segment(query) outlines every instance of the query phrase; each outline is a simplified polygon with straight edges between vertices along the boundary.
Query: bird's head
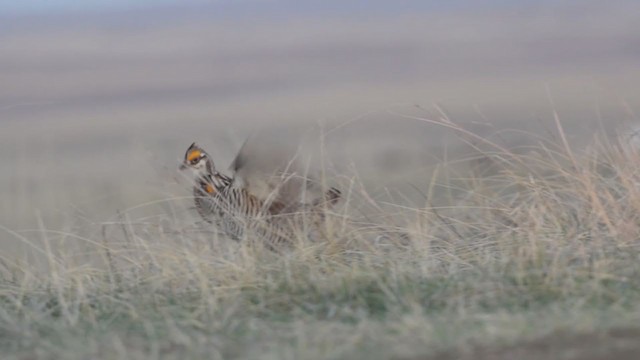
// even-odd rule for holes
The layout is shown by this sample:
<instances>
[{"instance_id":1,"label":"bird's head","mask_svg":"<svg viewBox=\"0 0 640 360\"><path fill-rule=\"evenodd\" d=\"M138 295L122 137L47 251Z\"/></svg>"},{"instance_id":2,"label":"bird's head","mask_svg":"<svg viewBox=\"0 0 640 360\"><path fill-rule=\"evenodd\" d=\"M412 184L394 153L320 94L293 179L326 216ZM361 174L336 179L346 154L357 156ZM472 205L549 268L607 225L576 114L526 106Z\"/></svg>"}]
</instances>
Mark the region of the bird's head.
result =
<instances>
[{"instance_id":1,"label":"bird's head","mask_svg":"<svg viewBox=\"0 0 640 360\"><path fill-rule=\"evenodd\" d=\"M194 142L187 150L185 154L184 159L182 163L178 169L183 170L191 169L196 176L202 177L213 174L215 172L215 168L213 162L207 153Z\"/></svg>"}]
</instances>

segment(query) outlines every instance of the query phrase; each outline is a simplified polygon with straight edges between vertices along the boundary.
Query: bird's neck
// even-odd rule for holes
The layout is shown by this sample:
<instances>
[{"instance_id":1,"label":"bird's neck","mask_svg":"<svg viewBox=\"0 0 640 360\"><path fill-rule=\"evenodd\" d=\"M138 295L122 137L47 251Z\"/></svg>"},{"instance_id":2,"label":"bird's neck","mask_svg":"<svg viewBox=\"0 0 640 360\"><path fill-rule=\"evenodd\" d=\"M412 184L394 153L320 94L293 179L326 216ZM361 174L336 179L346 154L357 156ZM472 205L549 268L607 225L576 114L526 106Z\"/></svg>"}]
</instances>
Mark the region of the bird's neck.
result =
<instances>
[{"instance_id":1,"label":"bird's neck","mask_svg":"<svg viewBox=\"0 0 640 360\"><path fill-rule=\"evenodd\" d=\"M222 191L233 183L233 179L214 170L213 172L208 172L204 174L199 175L197 179L198 186L200 190L211 195Z\"/></svg>"},{"instance_id":2,"label":"bird's neck","mask_svg":"<svg viewBox=\"0 0 640 360\"><path fill-rule=\"evenodd\" d=\"M220 191L227 187L231 185L233 179L227 176L216 171L216 172L211 173L200 176L198 180L201 188L205 189L206 192L211 193L215 191Z\"/></svg>"}]
</instances>

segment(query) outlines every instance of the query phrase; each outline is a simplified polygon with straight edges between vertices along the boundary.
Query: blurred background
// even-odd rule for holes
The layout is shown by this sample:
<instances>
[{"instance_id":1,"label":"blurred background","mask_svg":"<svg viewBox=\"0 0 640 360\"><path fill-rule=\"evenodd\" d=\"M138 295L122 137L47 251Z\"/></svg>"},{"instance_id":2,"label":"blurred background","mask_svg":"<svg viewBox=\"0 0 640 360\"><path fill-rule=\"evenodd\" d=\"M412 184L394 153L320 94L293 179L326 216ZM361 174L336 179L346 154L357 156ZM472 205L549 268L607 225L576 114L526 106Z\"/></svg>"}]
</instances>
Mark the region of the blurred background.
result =
<instances>
[{"instance_id":1,"label":"blurred background","mask_svg":"<svg viewBox=\"0 0 640 360\"><path fill-rule=\"evenodd\" d=\"M358 174L375 193L407 183L424 189L434 164L465 155L465 144L447 128L420 120L445 116L483 136L499 135L504 146L522 146L533 140L528 134L557 135L552 113L556 110L574 146L579 146L600 130L613 134L621 126L634 123L640 100L640 1L476 0L429 1L253 0L233 1L211 0L125 0L49 1L24 0L0 2L0 225L16 229L30 228L40 216L46 227L66 226L72 218L101 222L116 213L147 202L190 195L175 168L186 149L193 140L207 148L224 170L248 134L267 127L287 140L293 127L320 126L327 132L325 139L329 161L339 174Z\"/></svg>"}]
</instances>

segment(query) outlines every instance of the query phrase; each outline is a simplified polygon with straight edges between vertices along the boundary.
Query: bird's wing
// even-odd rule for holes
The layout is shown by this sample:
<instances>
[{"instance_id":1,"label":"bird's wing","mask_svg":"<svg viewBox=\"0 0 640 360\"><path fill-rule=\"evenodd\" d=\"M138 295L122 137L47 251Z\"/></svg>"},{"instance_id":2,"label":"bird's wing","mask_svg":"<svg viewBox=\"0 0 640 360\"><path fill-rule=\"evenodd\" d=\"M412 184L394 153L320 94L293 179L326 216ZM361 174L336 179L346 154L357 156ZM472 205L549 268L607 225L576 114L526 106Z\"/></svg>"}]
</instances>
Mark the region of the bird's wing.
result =
<instances>
[{"instance_id":1,"label":"bird's wing","mask_svg":"<svg viewBox=\"0 0 640 360\"><path fill-rule=\"evenodd\" d=\"M275 208L294 210L301 204L313 203L323 196L319 182L314 173L315 169L310 163L309 154L304 152L297 139L301 138L293 130L286 133L264 132L254 134L245 141L232 163L230 168L239 184L248 190L247 191L263 201L267 201L276 204Z\"/></svg>"}]
</instances>

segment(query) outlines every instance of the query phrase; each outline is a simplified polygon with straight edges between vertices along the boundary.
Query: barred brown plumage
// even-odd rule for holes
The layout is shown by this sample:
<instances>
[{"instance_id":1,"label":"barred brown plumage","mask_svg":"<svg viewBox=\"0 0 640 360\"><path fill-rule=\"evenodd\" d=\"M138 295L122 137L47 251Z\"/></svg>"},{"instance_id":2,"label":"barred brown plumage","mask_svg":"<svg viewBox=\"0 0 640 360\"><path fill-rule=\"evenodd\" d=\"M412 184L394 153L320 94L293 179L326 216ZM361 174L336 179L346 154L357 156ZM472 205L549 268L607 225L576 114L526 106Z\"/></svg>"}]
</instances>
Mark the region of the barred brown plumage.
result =
<instances>
[{"instance_id":1,"label":"barred brown plumage","mask_svg":"<svg viewBox=\"0 0 640 360\"><path fill-rule=\"evenodd\" d=\"M232 238L238 240L251 234L260 238L267 246L272 248L291 239L292 233L288 227L287 215L317 209L323 204L334 205L339 199L341 194L339 190L332 188L319 199L313 199L307 204L291 199L296 199L296 194L284 193L284 189L291 193L291 186L287 187L287 182L293 177L280 177L279 183L275 184L270 183L272 196L260 197L248 190L245 179L236 180L240 162L244 162L245 155L241 150L233 165L236 176L232 177L227 176L217 171L211 157L201 148L194 143L187 149L181 169L192 169L195 176L195 184L193 190L195 206L200 216L209 223L214 223L225 233ZM251 181L255 185L255 178Z\"/></svg>"}]
</instances>

